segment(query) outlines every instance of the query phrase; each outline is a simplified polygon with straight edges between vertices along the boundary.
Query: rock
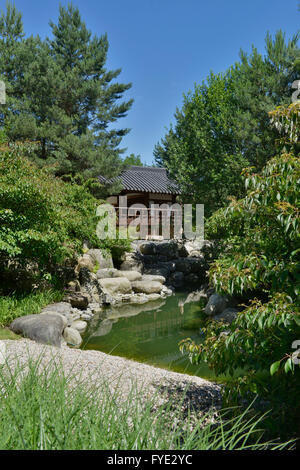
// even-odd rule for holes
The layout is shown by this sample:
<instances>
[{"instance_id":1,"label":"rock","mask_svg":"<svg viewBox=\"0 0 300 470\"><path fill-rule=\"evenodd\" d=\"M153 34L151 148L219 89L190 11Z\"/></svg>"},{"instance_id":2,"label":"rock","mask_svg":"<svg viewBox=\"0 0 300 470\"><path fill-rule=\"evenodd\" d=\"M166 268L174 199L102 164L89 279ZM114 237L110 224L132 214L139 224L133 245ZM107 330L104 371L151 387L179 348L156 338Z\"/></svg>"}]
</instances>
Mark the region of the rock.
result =
<instances>
[{"instance_id":1,"label":"rock","mask_svg":"<svg viewBox=\"0 0 300 470\"><path fill-rule=\"evenodd\" d=\"M164 256L168 259L174 259L178 257L178 246L175 240L168 240L170 241L165 241L157 244L156 246L156 250L158 254Z\"/></svg>"},{"instance_id":2,"label":"rock","mask_svg":"<svg viewBox=\"0 0 300 470\"><path fill-rule=\"evenodd\" d=\"M151 281L159 282L163 284L166 282L166 278L163 276L158 275L144 274L141 278L142 281L153 282Z\"/></svg>"},{"instance_id":3,"label":"rock","mask_svg":"<svg viewBox=\"0 0 300 470\"><path fill-rule=\"evenodd\" d=\"M90 271L93 271L95 265L92 259L88 254L84 254L84 255L79 258L78 257L77 265L75 269L75 270L77 273L79 272L81 268L86 268Z\"/></svg>"},{"instance_id":4,"label":"rock","mask_svg":"<svg viewBox=\"0 0 300 470\"><path fill-rule=\"evenodd\" d=\"M55 303L47 305L41 312L42 314L49 313L58 313L62 315L68 315L71 311L71 307L70 303L66 302L57 302L59 303Z\"/></svg>"},{"instance_id":5,"label":"rock","mask_svg":"<svg viewBox=\"0 0 300 470\"><path fill-rule=\"evenodd\" d=\"M113 276L114 278L119 277L124 277L126 278L131 282L135 281L140 280L142 279L142 275L140 272L136 271L130 271L120 270L116 270L116 271Z\"/></svg>"},{"instance_id":6,"label":"rock","mask_svg":"<svg viewBox=\"0 0 300 470\"><path fill-rule=\"evenodd\" d=\"M99 269L96 274L98 279L101 279L110 278L114 277L114 273L119 272L117 269L113 268L105 268L103 269Z\"/></svg>"},{"instance_id":7,"label":"rock","mask_svg":"<svg viewBox=\"0 0 300 470\"><path fill-rule=\"evenodd\" d=\"M190 272L194 273L198 273L202 272L205 273L205 266L202 258L195 258L189 257L187 258L179 258L179 259L175 261L176 269L176 271L178 271L186 273L190 273Z\"/></svg>"},{"instance_id":8,"label":"rock","mask_svg":"<svg viewBox=\"0 0 300 470\"><path fill-rule=\"evenodd\" d=\"M166 286L163 285L161 292L161 294L164 294L165 296L169 296L173 294L173 291Z\"/></svg>"},{"instance_id":9,"label":"rock","mask_svg":"<svg viewBox=\"0 0 300 470\"><path fill-rule=\"evenodd\" d=\"M64 329L67 325L68 327L68 315L64 315L60 313L53 311L48 311L50 312L46 311L44 311L40 312L41 315L49 314L53 315L57 315L61 317L63 321Z\"/></svg>"},{"instance_id":10,"label":"rock","mask_svg":"<svg viewBox=\"0 0 300 470\"><path fill-rule=\"evenodd\" d=\"M178 288L183 286L184 282L184 276L183 272L175 271L171 276L170 281L175 288L177 287Z\"/></svg>"},{"instance_id":11,"label":"rock","mask_svg":"<svg viewBox=\"0 0 300 470\"><path fill-rule=\"evenodd\" d=\"M218 321L222 321L225 323L232 323L236 318L239 311L237 309L228 307L219 314L214 316L213 319L213 320Z\"/></svg>"},{"instance_id":12,"label":"rock","mask_svg":"<svg viewBox=\"0 0 300 470\"><path fill-rule=\"evenodd\" d=\"M87 328L87 322L85 321L80 320L76 320L71 324L71 328L75 329L76 330L81 334L85 332Z\"/></svg>"},{"instance_id":13,"label":"rock","mask_svg":"<svg viewBox=\"0 0 300 470\"><path fill-rule=\"evenodd\" d=\"M142 243L139 247L140 252L144 255L155 255L156 253L156 244L152 242L145 242L147 243Z\"/></svg>"},{"instance_id":14,"label":"rock","mask_svg":"<svg viewBox=\"0 0 300 470\"><path fill-rule=\"evenodd\" d=\"M116 294L124 294L131 293L131 289L132 290L130 281L125 277L119 277L115 278L100 279L99 284L105 293L110 295L113 296Z\"/></svg>"},{"instance_id":15,"label":"rock","mask_svg":"<svg viewBox=\"0 0 300 470\"><path fill-rule=\"evenodd\" d=\"M43 314L36 314L20 317L14 320L10 326L10 328L14 333L19 334L25 337L33 340L39 343L60 347L62 340L62 333L64 329L64 322L60 314L56 314L45 313Z\"/></svg>"},{"instance_id":16,"label":"rock","mask_svg":"<svg viewBox=\"0 0 300 470\"><path fill-rule=\"evenodd\" d=\"M120 270L128 271L132 270L140 272L144 271L143 270L143 264L140 253L134 252L136 253L126 253L125 258L120 267Z\"/></svg>"},{"instance_id":17,"label":"rock","mask_svg":"<svg viewBox=\"0 0 300 470\"><path fill-rule=\"evenodd\" d=\"M98 267L98 269L113 268L114 268L111 254L103 251L104 250L98 249L90 249L87 254L91 257L92 261L93 261L94 267Z\"/></svg>"},{"instance_id":18,"label":"rock","mask_svg":"<svg viewBox=\"0 0 300 470\"><path fill-rule=\"evenodd\" d=\"M144 294L160 293L161 291L163 286L162 286L161 282L154 281L148 282L150 281L134 281L136 282L132 282L132 288L135 292L146 293Z\"/></svg>"},{"instance_id":19,"label":"rock","mask_svg":"<svg viewBox=\"0 0 300 470\"><path fill-rule=\"evenodd\" d=\"M80 293L73 293L68 297L68 301L69 301L72 307L84 310L86 309L89 303L89 300L87 295Z\"/></svg>"},{"instance_id":20,"label":"rock","mask_svg":"<svg viewBox=\"0 0 300 470\"><path fill-rule=\"evenodd\" d=\"M209 297L209 298L208 302L204 309L205 313L209 316L213 316L218 314L224 311L226 308L228 304L228 299L225 297L218 294L214 294Z\"/></svg>"},{"instance_id":21,"label":"rock","mask_svg":"<svg viewBox=\"0 0 300 470\"><path fill-rule=\"evenodd\" d=\"M78 347L81 345L82 341L82 339L79 332L75 329L71 327L67 327L64 331L63 336L67 343L73 346Z\"/></svg>"},{"instance_id":22,"label":"rock","mask_svg":"<svg viewBox=\"0 0 300 470\"><path fill-rule=\"evenodd\" d=\"M144 273L148 275L159 276L161 276L165 278L166 279L169 277L170 273L170 271L167 266L162 265L164 264L158 264L160 265L153 266L150 268L145 269Z\"/></svg>"},{"instance_id":23,"label":"rock","mask_svg":"<svg viewBox=\"0 0 300 470\"><path fill-rule=\"evenodd\" d=\"M80 292L80 285L78 280L74 280L76 281L70 281L67 285L67 290L71 292Z\"/></svg>"}]
</instances>

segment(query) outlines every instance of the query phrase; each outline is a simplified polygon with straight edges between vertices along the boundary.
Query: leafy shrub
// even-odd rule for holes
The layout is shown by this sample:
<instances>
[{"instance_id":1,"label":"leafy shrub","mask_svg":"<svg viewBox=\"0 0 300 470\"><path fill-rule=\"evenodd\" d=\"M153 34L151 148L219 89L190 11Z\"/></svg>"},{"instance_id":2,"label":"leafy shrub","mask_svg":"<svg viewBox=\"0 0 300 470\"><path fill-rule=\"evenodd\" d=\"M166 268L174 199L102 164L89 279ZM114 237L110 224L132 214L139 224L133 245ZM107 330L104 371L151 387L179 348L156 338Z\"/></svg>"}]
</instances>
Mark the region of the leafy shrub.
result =
<instances>
[{"instance_id":1,"label":"leafy shrub","mask_svg":"<svg viewBox=\"0 0 300 470\"><path fill-rule=\"evenodd\" d=\"M74 256L76 252L80 252L83 240L87 239L96 245L98 241L95 234L96 218L96 208L98 201L82 186L63 182L49 174L46 169L40 170L25 157L23 147L16 146L14 149L0 152L0 259L16 259L20 261L36 261L41 266L64 262Z\"/></svg>"},{"instance_id":2,"label":"leafy shrub","mask_svg":"<svg viewBox=\"0 0 300 470\"><path fill-rule=\"evenodd\" d=\"M210 238L222 239L226 249L210 268L210 279L218 292L231 295L252 297L254 292L260 294L260 299L254 298L230 326L211 322L206 331L206 339L203 344L197 345L188 339L181 344L181 349L188 351L192 360L196 361L203 360L207 361L217 374L228 372L232 374L236 368L244 367L246 371L245 376L231 381L226 391L230 398L257 392L271 400L275 410L282 419L281 423L287 424L287 416L297 419L299 426L300 411L299 402L300 368L292 361L295 354L294 342L300 339L300 244L299 221L300 201L300 166L299 153L292 154L296 147L291 145L298 140L300 128L300 103L289 108L288 114L284 114L282 108L272 115L273 122L282 122L282 116L292 119L292 125L288 125L289 121L279 128L288 133L289 139L285 138L279 140L283 153L269 161L260 174L252 174L250 169L244 171L247 196L240 200L233 199L228 208L219 210L212 216L207 225L207 233ZM290 153L286 153L288 140ZM266 371L263 381L261 374ZM300 428L292 431L300 433Z\"/></svg>"}]
</instances>

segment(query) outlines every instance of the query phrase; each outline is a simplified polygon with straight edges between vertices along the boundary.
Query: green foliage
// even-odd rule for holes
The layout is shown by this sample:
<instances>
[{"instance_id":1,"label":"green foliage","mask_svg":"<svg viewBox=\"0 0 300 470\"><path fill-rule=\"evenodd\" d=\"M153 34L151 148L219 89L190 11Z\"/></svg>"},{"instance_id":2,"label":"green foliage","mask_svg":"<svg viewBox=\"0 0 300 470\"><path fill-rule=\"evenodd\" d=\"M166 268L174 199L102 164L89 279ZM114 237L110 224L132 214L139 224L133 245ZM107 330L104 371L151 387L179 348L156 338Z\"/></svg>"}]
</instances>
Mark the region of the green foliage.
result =
<instances>
[{"instance_id":1,"label":"green foliage","mask_svg":"<svg viewBox=\"0 0 300 470\"><path fill-rule=\"evenodd\" d=\"M271 401L275 414L279 420L279 425L285 424L282 429L287 429L288 423L299 421L300 412L299 403L300 368L294 362L295 355L294 342L300 339L300 172L299 154L283 153L269 161L260 173L256 174L249 169L244 170L246 192L246 196L239 200L233 199L228 208L217 211L208 221L206 235L210 238L219 239L224 247L220 256L210 268L210 279L218 292L226 294L253 298L230 326L219 323L211 322L206 331L206 340L198 346L188 339L182 342L181 349L188 352L193 361L206 360L217 374L228 373L233 374L236 368L246 368L245 376L228 383L227 396L236 398L241 394L257 393ZM280 148L295 150L299 133L299 116L300 104L296 103L286 109L280 108L271 114L273 123L281 123L279 130L285 133L279 140ZM300 429L296 428L289 432L300 433ZM265 373L263 379L259 373ZM253 296L260 296L259 300Z\"/></svg>"},{"instance_id":2,"label":"green foliage","mask_svg":"<svg viewBox=\"0 0 300 470\"><path fill-rule=\"evenodd\" d=\"M99 242L96 236L96 208L99 203L84 186L63 182L49 174L47 169L39 169L24 156L24 146L20 147L16 146L14 150L8 150L0 153L0 258L26 262L31 261L37 262L40 267L62 263L72 258L82 250L82 244L84 240L89 240L96 247Z\"/></svg>"},{"instance_id":3,"label":"green foliage","mask_svg":"<svg viewBox=\"0 0 300 470\"><path fill-rule=\"evenodd\" d=\"M270 126L268 112L280 105L289 103L291 99L291 85L299 76L299 50L297 46L298 35L286 42L284 35L280 30L273 39L269 34L266 38L266 55L259 54L254 46L249 56L241 51L241 60L223 74L210 74L205 83L195 86L194 90L185 95L182 108L175 113L175 126L171 126L163 141L155 146L154 154L157 163L166 167L181 186L183 200L205 204L206 215L209 216L218 209L227 205L229 196L242 197L245 193L241 176L243 167L252 166L259 172L267 161L276 154L276 130Z\"/></svg>"},{"instance_id":4,"label":"green foliage","mask_svg":"<svg viewBox=\"0 0 300 470\"><path fill-rule=\"evenodd\" d=\"M130 165L137 166L143 166L143 163L141 159L141 155L136 155L133 153L130 154L130 155L123 159L125 165L132 166Z\"/></svg>"},{"instance_id":5,"label":"green foliage","mask_svg":"<svg viewBox=\"0 0 300 470\"><path fill-rule=\"evenodd\" d=\"M244 413L236 418L221 417L217 418L217 425L204 424L212 418L208 414L195 421L189 412L186 417L181 410L182 405L181 400L167 400L160 406L164 393L160 391L152 397L147 397L133 385L124 399L124 392L116 386L115 390L105 382L95 386L93 377L82 378L74 371L65 374L59 361L52 361L46 366L41 356L34 360L29 357L28 368L25 373L23 365L10 366L0 369L0 446L1 450L100 450L160 450L164 449L183 450L238 450L289 449L293 448L293 443L279 444L265 441L262 436L260 419ZM14 358L10 357L11 364Z\"/></svg>"},{"instance_id":6,"label":"green foliage","mask_svg":"<svg viewBox=\"0 0 300 470\"><path fill-rule=\"evenodd\" d=\"M0 326L3 327L9 325L14 319L22 316L40 313L41 309L48 305L48 304L62 300L63 295L61 291L53 290L46 290L42 291L37 291L27 294L7 296L0 297Z\"/></svg>"},{"instance_id":7,"label":"green foliage","mask_svg":"<svg viewBox=\"0 0 300 470\"><path fill-rule=\"evenodd\" d=\"M7 90L7 105L0 110L0 125L5 126L10 143L26 139L36 142L36 149L30 156L40 165L55 165L54 170L57 175L74 175L79 173L84 178L96 177L100 174L109 178L118 175L123 167L120 155L123 151L119 146L123 137L130 129L113 129L114 122L126 115L131 106L132 100L120 102L124 93L130 88L132 84L123 84L113 81L120 73L120 69L111 71L106 68L108 41L106 35L93 37L82 20L78 9L70 4L66 7L60 6L57 24L50 22L52 36L43 40L38 37L25 37L23 32L22 17L15 7L9 4L0 17L0 78L5 81Z\"/></svg>"}]
</instances>

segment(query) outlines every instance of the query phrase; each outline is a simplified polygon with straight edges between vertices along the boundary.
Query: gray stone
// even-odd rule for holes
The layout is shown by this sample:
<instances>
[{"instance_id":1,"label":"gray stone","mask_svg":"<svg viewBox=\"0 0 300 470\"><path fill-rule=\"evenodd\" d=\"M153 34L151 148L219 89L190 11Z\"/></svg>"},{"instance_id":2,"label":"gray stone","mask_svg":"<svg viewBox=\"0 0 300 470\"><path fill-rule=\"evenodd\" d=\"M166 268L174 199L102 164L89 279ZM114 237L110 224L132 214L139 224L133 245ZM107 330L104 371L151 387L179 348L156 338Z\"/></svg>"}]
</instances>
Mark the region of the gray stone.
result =
<instances>
[{"instance_id":1,"label":"gray stone","mask_svg":"<svg viewBox=\"0 0 300 470\"><path fill-rule=\"evenodd\" d=\"M100 269L109 268L113 268L113 262L111 254L100 249L90 249L87 254L90 256L94 264L94 266L97 266L99 270Z\"/></svg>"},{"instance_id":2,"label":"gray stone","mask_svg":"<svg viewBox=\"0 0 300 470\"><path fill-rule=\"evenodd\" d=\"M14 320L10 326L10 329L15 333L43 344L53 345L59 347L61 346L62 338L62 333L64 329L64 322L61 316L57 314L51 314L46 313L42 314L36 314L20 317Z\"/></svg>"},{"instance_id":3,"label":"gray stone","mask_svg":"<svg viewBox=\"0 0 300 470\"><path fill-rule=\"evenodd\" d=\"M153 282L151 281L159 282L163 284L166 282L166 278L163 276L158 275L144 274L141 279L142 281Z\"/></svg>"},{"instance_id":4,"label":"gray stone","mask_svg":"<svg viewBox=\"0 0 300 470\"><path fill-rule=\"evenodd\" d=\"M208 302L204 309L205 313L209 316L213 316L223 312L226 308L228 304L228 298L225 297L218 294L214 294L209 297L209 298Z\"/></svg>"},{"instance_id":5,"label":"gray stone","mask_svg":"<svg viewBox=\"0 0 300 470\"><path fill-rule=\"evenodd\" d=\"M140 272L136 271L130 271L120 270L116 270L116 271L113 275L114 278L120 277L124 277L128 279L130 282L137 281L142 279L142 275Z\"/></svg>"},{"instance_id":6,"label":"gray stone","mask_svg":"<svg viewBox=\"0 0 300 470\"><path fill-rule=\"evenodd\" d=\"M43 311L39 313L42 315L48 314L55 315L56 315L62 318L64 326L64 327L68 326L68 315L64 315L60 313L53 311Z\"/></svg>"},{"instance_id":7,"label":"gray stone","mask_svg":"<svg viewBox=\"0 0 300 470\"><path fill-rule=\"evenodd\" d=\"M132 289L130 281L125 277L119 277L117 278L113 278L101 279L99 280L99 284L103 290L105 294L107 294L113 296L116 294L125 294L130 293Z\"/></svg>"},{"instance_id":8,"label":"gray stone","mask_svg":"<svg viewBox=\"0 0 300 470\"><path fill-rule=\"evenodd\" d=\"M42 309L41 313L53 313L53 312L65 315L69 314L71 311L71 307L70 303L66 302L57 302L59 303L55 303L47 305L46 307Z\"/></svg>"},{"instance_id":9,"label":"gray stone","mask_svg":"<svg viewBox=\"0 0 300 470\"><path fill-rule=\"evenodd\" d=\"M213 319L213 320L217 321L221 321L225 323L232 323L236 318L239 311L237 309L233 308L227 308L224 310L219 314L214 316Z\"/></svg>"},{"instance_id":10,"label":"gray stone","mask_svg":"<svg viewBox=\"0 0 300 470\"><path fill-rule=\"evenodd\" d=\"M163 286L160 282L154 281L148 282L150 281L134 281L136 282L132 282L132 288L135 292L146 293L144 294L160 293L161 291Z\"/></svg>"},{"instance_id":11,"label":"gray stone","mask_svg":"<svg viewBox=\"0 0 300 470\"><path fill-rule=\"evenodd\" d=\"M75 329L71 327L67 327L64 331L63 336L67 343L68 344L73 346L78 347L81 345L82 341L82 339L79 332Z\"/></svg>"},{"instance_id":12,"label":"gray stone","mask_svg":"<svg viewBox=\"0 0 300 470\"><path fill-rule=\"evenodd\" d=\"M103 269L99 269L96 274L98 279L101 279L110 278L114 277L114 273L118 272L118 270L114 268L105 268Z\"/></svg>"},{"instance_id":13,"label":"gray stone","mask_svg":"<svg viewBox=\"0 0 300 470\"><path fill-rule=\"evenodd\" d=\"M136 253L126 253L125 258L120 267L120 270L128 271L132 270L140 272L144 271L143 270L143 263L141 259L141 255L135 252Z\"/></svg>"}]
</instances>

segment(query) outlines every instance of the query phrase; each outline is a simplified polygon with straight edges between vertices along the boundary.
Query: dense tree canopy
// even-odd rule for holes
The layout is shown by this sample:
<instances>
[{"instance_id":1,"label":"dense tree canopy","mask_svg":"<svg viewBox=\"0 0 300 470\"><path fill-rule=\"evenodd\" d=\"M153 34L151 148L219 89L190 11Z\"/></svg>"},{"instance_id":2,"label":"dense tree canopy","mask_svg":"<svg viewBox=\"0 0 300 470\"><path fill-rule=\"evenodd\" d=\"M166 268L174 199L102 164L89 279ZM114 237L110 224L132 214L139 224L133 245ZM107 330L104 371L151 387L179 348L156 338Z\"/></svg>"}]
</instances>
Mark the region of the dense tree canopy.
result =
<instances>
[{"instance_id":1,"label":"dense tree canopy","mask_svg":"<svg viewBox=\"0 0 300 470\"><path fill-rule=\"evenodd\" d=\"M111 71L106 68L108 45L107 35L93 36L84 23L77 8L70 4L66 7L60 6L59 16L57 24L50 22L52 36L42 41L38 36L25 38L21 15L14 6L8 4L6 12L2 12L0 20L0 78L5 81L7 89L7 106L1 108L0 126L4 126L9 140L13 142L27 139L39 143L32 155L38 164L54 164L56 175L79 174L87 178L102 174L109 177L118 174L122 167L120 143L128 129L114 127L114 123L125 116L133 101L122 101L122 96L132 85L118 83L113 80L120 74L120 69Z\"/></svg>"}]
</instances>

